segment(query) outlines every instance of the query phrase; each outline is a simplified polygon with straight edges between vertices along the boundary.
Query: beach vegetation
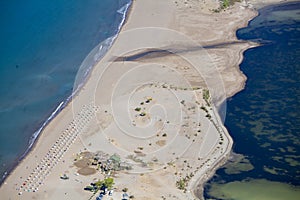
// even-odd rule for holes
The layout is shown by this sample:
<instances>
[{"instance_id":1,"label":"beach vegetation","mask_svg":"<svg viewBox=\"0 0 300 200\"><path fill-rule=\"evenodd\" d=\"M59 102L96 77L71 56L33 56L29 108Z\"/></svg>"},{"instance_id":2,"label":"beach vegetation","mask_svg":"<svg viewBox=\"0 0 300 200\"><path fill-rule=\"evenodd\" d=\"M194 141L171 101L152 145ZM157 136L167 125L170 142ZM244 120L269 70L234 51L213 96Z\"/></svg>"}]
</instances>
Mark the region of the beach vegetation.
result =
<instances>
[{"instance_id":1,"label":"beach vegetation","mask_svg":"<svg viewBox=\"0 0 300 200\"><path fill-rule=\"evenodd\" d=\"M114 179L110 177L103 180L100 180L96 182L95 181L95 186L100 189L103 188L107 188L109 190L113 189L114 181Z\"/></svg>"},{"instance_id":2,"label":"beach vegetation","mask_svg":"<svg viewBox=\"0 0 300 200\"><path fill-rule=\"evenodd\" d=\"M207 114L208 112L208 111L206 107L202 106L200 108L206 112Z\"/></svg>"},{"instance_id":3,"label":"beach vegetation","mask_svg":"<svg viewBox=\"0 0 300 200\"><path fill-rule=\"evenodd\" d=\"M217 9L212 9L211 11L215 13L218 13L222 10L219 8Z\"/></svg>"},{"instance_id":4,"label":"beach vegetation","mask_svg":"<svg viewBox=\"0 0 300 200\"><path fill-rule=\"evenodd\" d=\"M211 119L211 115L209 114L208 114L205 116L209 119Z\"/></svg>"},{"instance_id":5,"label":"beach vegetation","mask_svg":"<svg viewBox=\"0 0 300 200\"><path fill-rule=\"evenodd\" d=\"M140 113L140 116L145 116L146 114L147 113L144 112Z\"/></svg>"},{"instance_id":6,"label":"beach vegetation","mask_svg":"<svg viewBox=\"0 0 300 200\"><path fill-rule=\"evenodd\" d=\"M187 174L186 177L179 179L176 183L177 188L184 191L185 192L186 192L186 188L188 184L188 180L189 182L194 175L193 173L190 173L190 175Z\"/></svg>"},{"instance_id":7,"label":"beach vegetation","mask_svg":"<svg viewBox=\"0 0 300 200\"><path fill-rule=\"evenodd\" d=\"M203 89L203 98L206 102L209 107L210 105L210 95L209 90L205 89Z\"/></svg>"},{"instance_id":8,"label":"beach vegetation","mask_svg":"<svg viewBox=\"0 0 300 200\"><path fill-rule=\"evenodd\" d=\"M225 10L231 6L234 5L235 2L241 2L241 0L220 0L220 4L219 8L216 9L212 9L213 12L218 13L222 11L223 10Z\"/></svg>"},{"instance_id":9,"label":"beach vegetation","mask_svg":"<svg viewBox=\"0 0 300 200\"><path fill-rule=\"evenodd\" d=\"M191 179L194 175L194 173L192 171L190 174Z\"/></svg>"},{"instance_id":10,"label":"beach vegetation","mask_svg":"<svg viewBox=\"0 0 300 200\"><path fill-rule=\"evenodd\" d=\"M135 110L136 111L138 112L142 110L141 109L140 107L136 107Z\"/></svg>"},{"instance_id":11,"label":"beach vegetation","mask_svg":"<svg viewBox=\"0 0 300 200\"><path fill-rule=\"evenodd\" d=\"M147 163L146 163L141 159L133 155L128 155L127 158L137 163L141 163L143 165L147 165Z\"/></svg>"},{"instance_id":12,"label":"beach vegetation","mask_svg":"<svg viewBox=\"0 0 300 200\"><path fill-rule=\"evenodd\" d=\"M109 190L113 189L114 181L114 179L110 177L103 180L100 180L94 183L91 183L91 185L85 187L84 190L90 191L95 193L100 190L104 190L106 188Z\"/></svg>"},{"instance_id":13,"label":"beach vegetation","mask_svg":"<svg viewBox=\"0 0 300 200\"><path fill-rule=\"evenodd\" d=\"M87 186L83 189L85 190L90 191L94 192L92 191L95 191L96 188L92 186Z\"/></svg>"},{"instance_id":14,"label":"beach vegetation","mask_svg":"<svg viewBox=\"0 0 300 200\"><path fill-rule=\"evenodd\" d=\"M105 179L104 178L104 182L103 185L110 190L113 189L114 181L114 179L110 177Z\"/></svg>"},{"instance_id":15,"label":"beach vegetation","mask_svg":"<svg viewBox=\"0 0 300 200\"><path fill-rule=\"evenodd\" d=\"M224 9L228 8L230 5L231 1L229 0L223 0L221 3L221 8Z\"/></svg>"},{"instance_id":16,"label":"beach vegetation","mask_svg":"<svg viewBox=\"0 0 300 200\"><path fill-rule=\"evenodd\" d=\"M177 188L181 190L185 190L186 188L186 183L187 185L186 180L187 179L183 178L179 180L176 182L176 184Z\"/></svg>"},{"instance_id":17,"label":"beach vegetation","mask_svg":"<svg viewBox=\"0 0 300 200\"><path fill-rule=\"evenodd\" d=\"M152 97L147 97L147 98L145 102L145 103L149 103L154 99Z\"/></svg>"},{"instance_id":18,"label":"beach vegetation","mask_svg":"<svg viewBox=\"0 0 300 200\"><path fill-rule=\"evenodd\" d=\"M138 147L139 150L143 150L145 148L141 147Z\"/></svg>"}]
</instances>

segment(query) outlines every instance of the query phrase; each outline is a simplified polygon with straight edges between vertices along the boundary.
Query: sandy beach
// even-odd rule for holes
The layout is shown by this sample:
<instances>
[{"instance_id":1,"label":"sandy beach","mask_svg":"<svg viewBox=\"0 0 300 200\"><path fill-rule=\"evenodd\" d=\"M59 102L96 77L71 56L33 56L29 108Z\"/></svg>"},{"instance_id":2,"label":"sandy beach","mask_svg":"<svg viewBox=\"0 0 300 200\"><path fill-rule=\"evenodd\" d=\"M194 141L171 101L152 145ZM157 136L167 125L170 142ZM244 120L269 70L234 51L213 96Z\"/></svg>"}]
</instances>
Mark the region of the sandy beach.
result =
<instances>
[{"instance_id":1,"label":"sandy beach","mask_svg":"<svg viewBox=\"0 0 300 200\"><path fill-rule=\"evenodd\" d=\"M236 3L225 10L213 11L219 8L219 2L212 0L167 0L161 1L145 0L141 1L135 0L126 22L110 50L94 68L87 82L78 94L70 103L44 130L32 150L13 171L1 186L0 193L3 199L96 199L97 195L83 189L91 183L106 177L113 177L115 182L113 196L104 196L104 199L121 199L124 192L138 199L202 199L202 184L212 176L217 168L225 163L230 154L233 142L218 113L220 104L244 88L246 78L239 68L244 50L258 45L247 41L238 41L235 34L236 30L247 25L248 21L258 14L252 6L269 4L280 1L269 1L259 4L255 1ZM122 168L105 173L99 169L99 161L96 165L91 164L96 155L104 162L115 155ZM61 178L63 174L67 176L67 181ZM128 188L127 193L121 190Z\"/></svg>"}]
</instances>

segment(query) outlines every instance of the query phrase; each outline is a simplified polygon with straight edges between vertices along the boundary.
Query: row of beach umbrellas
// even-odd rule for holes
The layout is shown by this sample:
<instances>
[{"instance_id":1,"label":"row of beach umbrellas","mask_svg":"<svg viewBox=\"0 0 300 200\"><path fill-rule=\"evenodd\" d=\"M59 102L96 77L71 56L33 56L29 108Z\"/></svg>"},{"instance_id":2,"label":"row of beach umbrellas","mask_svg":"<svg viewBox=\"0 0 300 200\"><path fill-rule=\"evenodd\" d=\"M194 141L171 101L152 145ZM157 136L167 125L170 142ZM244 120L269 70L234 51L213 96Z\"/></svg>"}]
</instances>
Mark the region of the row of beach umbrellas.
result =
<instances>
[{"instance_id":1,"label":"row of beach umbrellas","mask_svg":"<svg viewBox=\"0 0 300 200\"><path fill-rule=\"evenodd\" d=\"M87 105L84 105L79 113L75 117L73 121L69 123L68 127L67 127L56 141L47 152L46 154L32 171L30 174L22 183L17 189L19 191L19 195L21 195L22 191L31 192L37 192L42 184L43 185L45 178L51 173L52 169L56 166L58 162L60 162L66 152L75 141L78 136L83 130L87 126L94 115L95 111L97 111L98 107L91 104Z\"/></svg>"}]
</instances>

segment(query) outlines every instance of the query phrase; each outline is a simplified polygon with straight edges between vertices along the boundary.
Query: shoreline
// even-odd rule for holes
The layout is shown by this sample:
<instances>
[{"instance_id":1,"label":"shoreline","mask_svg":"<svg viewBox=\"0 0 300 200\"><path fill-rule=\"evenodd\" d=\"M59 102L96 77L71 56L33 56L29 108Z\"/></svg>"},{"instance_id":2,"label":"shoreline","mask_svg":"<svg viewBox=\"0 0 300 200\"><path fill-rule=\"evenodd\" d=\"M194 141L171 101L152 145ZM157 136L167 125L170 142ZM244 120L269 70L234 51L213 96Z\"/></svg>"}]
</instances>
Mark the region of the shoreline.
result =
<instances>
[{"instance_id":1,"label":"shoreline","mask_svg":"<svg viewBox=\"0 0 300 200\"><path fill-rule=\"evenodd\" d=\"M28 148L25 150L26 151L19 156L16 160L14 165L9 169L6 172L2 177L0 181L0 187L5 181L8 177L15 169L30 153L35 147L43 131L51 121L65 109L72 101L72 99L76 97L80 91L84 86L88 80L92 70L96 66L99 61L98 61L91 66L84 72L88 75L84 77L84 78L83 82L79 82L81 83L76 87L78 88L73 89L72 94L67 97L67 98L60 102L58 104L55 108L47 118L42 124L33 134L30 139ZM133 1L131 0L132 1L126 4L121 8L120 9L125 8L123 7L128 6L125 13L124 14L124 18L120 24L118 30L116 34L111 36L105 40L100 43L100 44L105 41L113 37L117 37L117 36L122 30L130 14ZM112 43L109 47L110 48L113 44L115 40L115 38ZM105 54L109 51L106 51L101 57L105 56ZM100 45L98 45L94 48L96 48Z\"/></svg>"},{"instance_id":2,"label":"shoreline","mask_svg":"<svg viewBox=\"0 0 300 200\"><path fill-rule=\"evenodd\" d=\"M57 136L65 129L65 125L63 125L61 121L67 121L69 124L74 117L75 114L81 111L76 109L81 108L83 100L75 100L84 93L87 94L87 92L81 91L86 89L91 82L93 74L97 71L96 66L90 74L87 81L78 93L74 97L58 115L46 126L43 132L50 132L55 131ZM51 137L41 133L37 140L34 144L32 148L21 162L19 162L17 167L10 173L6 179L13 178L11 177L18 168L27 161L31 159L32 160L39 161L44 153L46 153L46 149L38 154L41 156L35 155L35 159L33 154L35 154L45 146L50 146L58 138L53 135L49 141L45 141L45 139ZM203 185L207 180L211 178L217 169L226 162L227 159L230 154L230 150L227 149L224 154L227 156L223 157L220 157L218 162L214 166L213 168L209 169L205 180L195 180L195 182L190 189L194 191L196 186ZM121 29L120 28L120 33L124 31L124 29L129 29L136 26L138 27L141 24L133 25L130 19L134 12L134 7L137 2L133 1L129 11L127 12L127 16L123 25ZM238 69L236 69L240 72L240 76L243 76L242 84L239 85L237 90L235 84L235 89L228 93L226 98L232 96L243 89L245 85L246 78L242 72ZM243 52L247 49L252 48L256 45L251 46L248 42L248 45L238 51L239 57L237 61L233 66L238 66L242 62L243 58ZM229 142L227 148L231 149L232 143L231 138L221 121L221 125L218 112L216 115L218 123L226 134L225 135ZM240 28L240 26L246 26L250 19L246 20L244 18L244 24L238 24L235 31ZM117 41L118 37L106 54L110 54L109 53ZM86 148L83 144L78 145L81 146L80 149ZM161 25L164 26L167 22L163 22L157 26ZM57 127L55 126L60 123L60 126ZM203 177L203 174L200 174L201 178ZM79 106L77 108L77 102ZM76 140L75 143L79 143ZM251 19L255 17L254 15ZM80 143L83 141L78 141ZM1 187L4 185L3 183ZM65 119L68 118L68 120Z\"/></svg>"},{"instance_id":3,"label":"shoreline","mask_svg":"<svg viewBox=\"0 0 300 200\"><path fill-rule=\"evenodd\" d=\"M196 180L196 181L197 182L192 185L191 189L193 192L194 197L198 198L199 199L203 199L204 186L206 183L208 181L214 176L217 170L227 163L228 160L232 153L232 149L230 148L229 152L225 157L221 158L219 162L209 171L208 175L201 179ZM239 29L243 28L248 26L251 21L255 18L260 15L259 10L262 9L267 9L275 5L279 5L281 4L285 5L289 3L296 2L294 1L290 1L286 0L282 1L270 0L268 0L264 2L251 1L249 2L251 6L254 13L252 16L247 19L245 19L243 23L237 26L234 32L235 32L235 35ZM250 49L260 46L260 44L259 43L247 41L247 42L251 44L250 46L240 50L237 63L238 67L243 62L244 56L244 52ZM239 67L240 74L245 78L243 82L239 86L237 89L228 95L225 101L245 89L247 77ZM233 141L230 135L230 134L225 126L223 126L223 127L228 135L227 135L231 140L233 145ZM236 36L235 36L237 40L242 41Z\"/></svg>"},{"instance_id":4,"label":"shoreline","mask_svg":"<svg viewBox=\"0 0 300 200\"><path fill-rule=\"evenodd\" d=\"M253 0L255 1L249 1L251 4L252 9L256 12L256 15L255 15L243 26L237 29L236 32L240 29L243 28L247 28L247 27L252 20L261 15L265 14L266 10L273 10L274 7L294 5L293 4L300 1L290 0L282 0L280 1L272 0L260 2ZM225 157L217 164L215 168L213 168L209 176L204 179L199 181L197 186L198 190L194 190L195 197L196 195L199 199L203 198L204 186L216 173L217 170L227 163L228 159L231 155L236 153L232 149L231 151L225 159ZM256 48L265 44L263 43L257 42L253 42L253 46L250 47L240 51L240 60L239 65L243 62L244 56L245 51L247 51L253 48ZM245 89L246 85L247 76L245 75L246 78L244 84L241 88L241 89L237 91L232 96L231 94L228 98L232 97L241 91ZM291 182L284 182L278 181L281 183L285 183L290 184L295 187ZM247 179L251 179L253 178L245 177L243 178ZM243 72L240 68L240 70L243 76L244 74ZM234 183L229 181L225 183ZM238 37L237 38L238 40L242 40ZM213 181L211 181L215 184L218 184ZM224 183L220 183L221 186ZM245 191L247 190L245 187ZM219 198L221 198L220 195Z\"/></svg>"}]
</instances>

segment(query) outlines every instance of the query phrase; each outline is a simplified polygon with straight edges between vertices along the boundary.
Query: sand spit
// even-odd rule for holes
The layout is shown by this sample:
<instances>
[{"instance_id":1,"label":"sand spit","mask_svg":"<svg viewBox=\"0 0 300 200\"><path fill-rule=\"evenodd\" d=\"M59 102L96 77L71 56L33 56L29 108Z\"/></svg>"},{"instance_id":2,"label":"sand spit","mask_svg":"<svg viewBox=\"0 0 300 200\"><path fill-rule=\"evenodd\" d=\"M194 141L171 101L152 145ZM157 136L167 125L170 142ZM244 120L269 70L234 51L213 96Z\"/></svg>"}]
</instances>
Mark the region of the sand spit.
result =
<instances>
[{"instance_id":1,"label":"sand spit","mask_svg":"<svg viewBox=\"0 0 300 200\"><path fill-rule=\"evenodd\" d=\"M190 199L201 198L202 193L201 185L214 174L215 170L227 160L232 146L232 141L218 114L217 109L222 102L242 89L246 78L239 69L243 51L258 44L236 40L235 31L244 26L257 14L248 2L237 3L224 11L216 13L211 10L218 8L219 4L213 0L168 0L162 1L144 0L134 2L126 23L111 49L95 67L88 81L81 91L72 101L44 130L34 148L9 176L0 189L2 199L95 199L95 195L82 189L91 183L106 177L113 177L115 182L113 195L103 199L121 199L125 193L133 196L137 199Z\"/></svg>"}]
</instances>

